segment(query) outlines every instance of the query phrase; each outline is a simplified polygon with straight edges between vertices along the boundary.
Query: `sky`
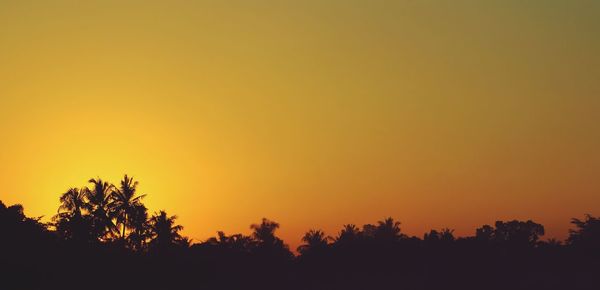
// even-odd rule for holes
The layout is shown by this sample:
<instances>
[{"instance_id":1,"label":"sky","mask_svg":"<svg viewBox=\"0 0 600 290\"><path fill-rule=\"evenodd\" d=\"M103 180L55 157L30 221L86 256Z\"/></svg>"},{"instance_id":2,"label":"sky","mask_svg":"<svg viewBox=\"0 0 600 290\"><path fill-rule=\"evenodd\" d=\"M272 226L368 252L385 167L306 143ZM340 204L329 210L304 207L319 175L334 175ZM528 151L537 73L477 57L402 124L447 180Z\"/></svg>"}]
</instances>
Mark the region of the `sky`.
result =
<instances>
[{"instance_id":1,"label":"sky","mask_svg":"<svg viewBox=\"0 0 600 290\"><path fill-rule=\"evenodd\" d=\"M431 228L452 227L457 235L473 235L476 227L499 220L532 219L546 226L547 237L566 238L570 218L600 213L600 1L333 1L12 1L0 0L0 201L25 205L26 215L50 217L57 212L59 195L71 187L85 186L88 179L99 176L117 184L125 172L140 181L139 190L151 212L163 209L178 216L186 235L199 242L222 230L228 233L250 233L249 225L265 217L281 223L280 236L294 247L307 229L322 229L332 237L347 223L363 225L391 216L401 221L404 233L420 236Z\"/></svg>"}]
</instances>

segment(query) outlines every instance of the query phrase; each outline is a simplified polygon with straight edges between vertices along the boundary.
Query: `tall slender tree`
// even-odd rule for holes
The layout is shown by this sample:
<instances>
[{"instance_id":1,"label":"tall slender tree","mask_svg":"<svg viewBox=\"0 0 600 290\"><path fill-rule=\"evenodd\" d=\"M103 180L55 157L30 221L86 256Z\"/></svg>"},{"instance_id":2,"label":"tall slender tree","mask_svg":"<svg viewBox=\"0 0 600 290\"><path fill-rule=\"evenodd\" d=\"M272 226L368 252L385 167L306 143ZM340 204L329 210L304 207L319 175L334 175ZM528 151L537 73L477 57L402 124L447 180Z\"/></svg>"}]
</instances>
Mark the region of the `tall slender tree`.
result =
<instances>
[{"instance_id":1,"label":"tall slender tree","mask_svg":"<svg viewBox=\"0 0 600 290\"><path fill-rule=\"evenodd\" d=\"M145 194L141 195L137 195L137 190L138 182L132 180L134 179L125 175L123 179L120 183L120 187L113 191L113 199L111 205L114 214L116 218L117 226L121 228L121 239L126 239L126 229L134 230L134 225L132 222L131 217L142 205L141 201L145 196Z\"/></svg>"},{"instance_id":2,"label":"tall slender tree","mask_svg":"<svg viewBox=\"0 0 600 290\"><path fill-rule=\"evenodd\" d=\"M88 200L87 209L91 215L95 234L99 240L105 240L109 238L118 231L112 220L114 215L114 212L112 208L113 194L115 189L114 185L97 178L88 180L92 184L92 188L86 189L86 195Z\"/></svg>"}]
</instances>

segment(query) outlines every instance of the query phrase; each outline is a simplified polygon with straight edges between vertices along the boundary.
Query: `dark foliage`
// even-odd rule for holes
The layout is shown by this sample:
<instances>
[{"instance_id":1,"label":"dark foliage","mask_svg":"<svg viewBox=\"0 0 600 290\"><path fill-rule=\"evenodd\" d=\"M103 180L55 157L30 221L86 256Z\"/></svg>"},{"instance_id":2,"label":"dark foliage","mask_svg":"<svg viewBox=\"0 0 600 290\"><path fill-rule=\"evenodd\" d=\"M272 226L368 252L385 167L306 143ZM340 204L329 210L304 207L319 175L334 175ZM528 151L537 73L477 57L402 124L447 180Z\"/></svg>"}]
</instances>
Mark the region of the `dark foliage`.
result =
<instances>
[{"instance_id":1,"label":"dark foliage","mask_svg":"<svg viewBox=\"0 0 600 290\"><path fill-rule=\"evenodd\" d=\"M60 206L51 224L41 223L39 218L26 217L20 205L7 206L0 201L0 289L299 289L596 289L600 288L600 219L587 214L583 219L572 219L573 228L565 244L555 240L541 241L540 237L544 236L544 227L532 221L497 221L494 226L486 225L476 229L474 237L455 237L452 229L431 230L421 238L404 235L398 222L391 218L363 226L345 225L336 237L330 237L320 230L310 230L301 238L302 244L298 249L298 256L294 256L287 246L276 234L279 224L267 219L251 226L251 235L218 233L216 237L194 244L180 233L183 227L176 223L176 217L161 211L150 216L142 201L144 195L137 193L137 182L125 175L119 188L99 179L90 179L91 188L70 189L60 196Z\"/></svg>"}]
</instances>

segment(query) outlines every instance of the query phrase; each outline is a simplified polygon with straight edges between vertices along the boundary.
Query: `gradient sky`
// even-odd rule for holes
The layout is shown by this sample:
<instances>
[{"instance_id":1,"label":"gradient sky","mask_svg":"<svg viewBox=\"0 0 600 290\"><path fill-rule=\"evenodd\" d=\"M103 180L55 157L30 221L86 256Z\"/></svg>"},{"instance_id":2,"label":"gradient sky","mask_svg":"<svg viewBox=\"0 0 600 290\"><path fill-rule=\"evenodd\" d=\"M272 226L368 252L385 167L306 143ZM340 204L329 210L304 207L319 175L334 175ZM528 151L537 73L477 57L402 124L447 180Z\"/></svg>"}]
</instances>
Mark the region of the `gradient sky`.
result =
<instances>
[{"instance_id":1,"label":"gradient sky","mask_svg":"<svg viewBox=\"0 0 600 290\"><path fill-rule=\"evenodd\" d=\"M137 178L151 212L161 209L178 215L187 235L199 242L218 231L249 233L249 225L264 216L282 223L280 235L294 247L308 228L320 228L334 236L344 223L369 224L390 215L400 220L406 233L420 236L430 228L451 227L460 235L473 234L476 227L500 219L532 219L545 225L549 237L565 238L571 217L600 213L600 1L113 1L0 1L0 201L23 204L28 215L51 217L57 210L59 195L71 186L84 186L89 178L98 176L116 183L125 172Z\"/></svg>"}]
</instances>

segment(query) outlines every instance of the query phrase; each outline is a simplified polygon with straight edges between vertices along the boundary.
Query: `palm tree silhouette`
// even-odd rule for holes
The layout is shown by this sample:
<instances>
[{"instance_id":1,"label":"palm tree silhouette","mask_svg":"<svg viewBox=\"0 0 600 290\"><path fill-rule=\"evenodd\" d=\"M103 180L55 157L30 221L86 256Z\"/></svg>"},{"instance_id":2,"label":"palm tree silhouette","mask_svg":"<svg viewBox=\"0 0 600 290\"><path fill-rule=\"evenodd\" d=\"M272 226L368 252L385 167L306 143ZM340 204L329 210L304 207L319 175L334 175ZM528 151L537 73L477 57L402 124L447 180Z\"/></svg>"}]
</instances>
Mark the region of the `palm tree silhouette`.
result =
<instances>
[{"instance_id":1,"label":"palm tree silhouette","mask_svg":"<svg viewBox=\"0 0 600 290\"><path fill-rule=\"evenodd\" d=\"M81 190L77 188L70 188L67 192L63 193L60 198L60 205L58 211L60 215L61 212L65 212L72 216L82 216L82 210L86 205L86 195L85 190Z\"/></svg>"},{"instance_id":2,"label":"palm tree silhouette","mask_svg":"<svg viewBox=\"0 0 600 290\"><path fill-rule=\"evenodd\" d=\"M374 237L380 241L393 242L405 237L401 232L400 225L401 223L397 221L390 217L388 217L382 221L378 221L378 225L376 227L374 231Z\"/></svg>"},{"instance_id":3,"label":"palm tree silhouette","mask_svg":"<svg viewBox=\"0 0 600 290\"><path fill-rule=\"evenodd\" d=\"M254 230L252 236L256 243L256 247L252 248L260 255L262 255L277 259L281 258L286 259L290 258L292 255L287 245L279 238L275 236L275 232L279 227L279 223L263 218L260 224L253 224L249 227Z\"/></svg>"},{"instance_id":4,"label":"palm tree silhouette","mask_svg":"<svg viewBox=\"0 0 600 290\"><path fill-rule=\"evenodd\" d=\"M274 244L277 238L275 236L275 231L281 226L277 222L271 221L263 217L261 224L253 224L249 227L254 230L252 236L258 241L262 244L269 245Z\"/></svg>"},{"instance_id":5,"label":"palm tree silhouette","mask_svg":"<svg viewBox=\"0 0 600 290\"><path fill-rule=\"evenodd\" d=\"M356 225L352 224L346 224L335 239L335 243L338 244L348 244L354 242L356 242L359 238L361 234L360 230Z\"/></svg>"},{"instance_id":6,"label":"palm tree silhouette","mask_svg":"<svg viewBox=\"0 0 600 290\"><path fill-rule=\"evenodd\" d=\"M454 229L447 228L443 228L440 233L440 237L442 241L450 242L455 240L454 233Z\"/></svg>"},{"instance_id":7,"label":"palm tree silhouette","mask_svg":"<svg viewBox=\"0 0 600 290\"><path fill-rule=\"evenodd\" d=\"M71 188L60 196L60 204L57 215L53 216L54 225L59 233L65 238L80 241L89 241L90 239L91 224L89 216L84 216L82 211L88 206L86 199L86 190L82 190L77 188Z\"/></svg>"},{"instance_id":8,"label":"palm tree silhouette","mask_svg":"<svg viewBox=\"0 0 600 290\"><path fill-rule=\"evenodd\" d=\"M133 179L125 175L119 188L113 191L113 198L111 206L113 212L116 217L117 226L122 226L121 239L125 239L126 232L127 228L133 229L133 224L130 217L134 214L136 210L141 210L136 207L142 206L141 199L145 197L145 194L136 196L136 192L138 184L138 181L133 182Z\"/></svg>"},{"instance_id":9,"label":"palm tree silhouette","mask_svg":"<svg viewBox=\"0 0 600 290\"><path fill-rule=\"evenodd\" d=\"M128 237L129 246L135 250L141 250L145 248L147 240L151 237L151 233L148 218L147 208L142 204L134 205L128 216L128 221L131 231Z\"/></svg>"},{"instance_id":10,"label":"palm tree silhouette","mask_svg":"<svg viewBox=\"0 0 600 290\"><path fill-rule=\"evenodd\" d=\"M183 230L183 226L174 224L178 216L168 216L164 210L162 210L158 213L156 213L149 219L150 228L153 238L151 242L151 245L158 250L162 251L171 247L181 238L180 231Z\"/></svg>"},{"instance_id":11,"label":"palm tree silhouette","mask_svg":"<svg viewBox=\"0 0 600 290\"><path fill-rule=\"evenodd\" d=\"M92 216L95 234L97 238L101 240L106 239L106 235L112 235L118 230L111 220L114 213L111 207L113 199L114 185L113 185L98 178L96 179L91 179L87 182L94 184L92 189L86 189L86 195L88 200L87 209Z\"/></svg>"},{"instance_id":12,"label":"palm tree silhouette","mask_svg":"<svg viewBox=\"0 0 600 290\"><path fill-rule=\"evenodd\" d=\"M305 254L313 253L325 250L329 246L328 241L330 238L326 236L324 232L320 230L314 230L310 229L301 239L305 244L299 246L297 249L302 255L307 255Z\"/></svg>"}]
</instances>

